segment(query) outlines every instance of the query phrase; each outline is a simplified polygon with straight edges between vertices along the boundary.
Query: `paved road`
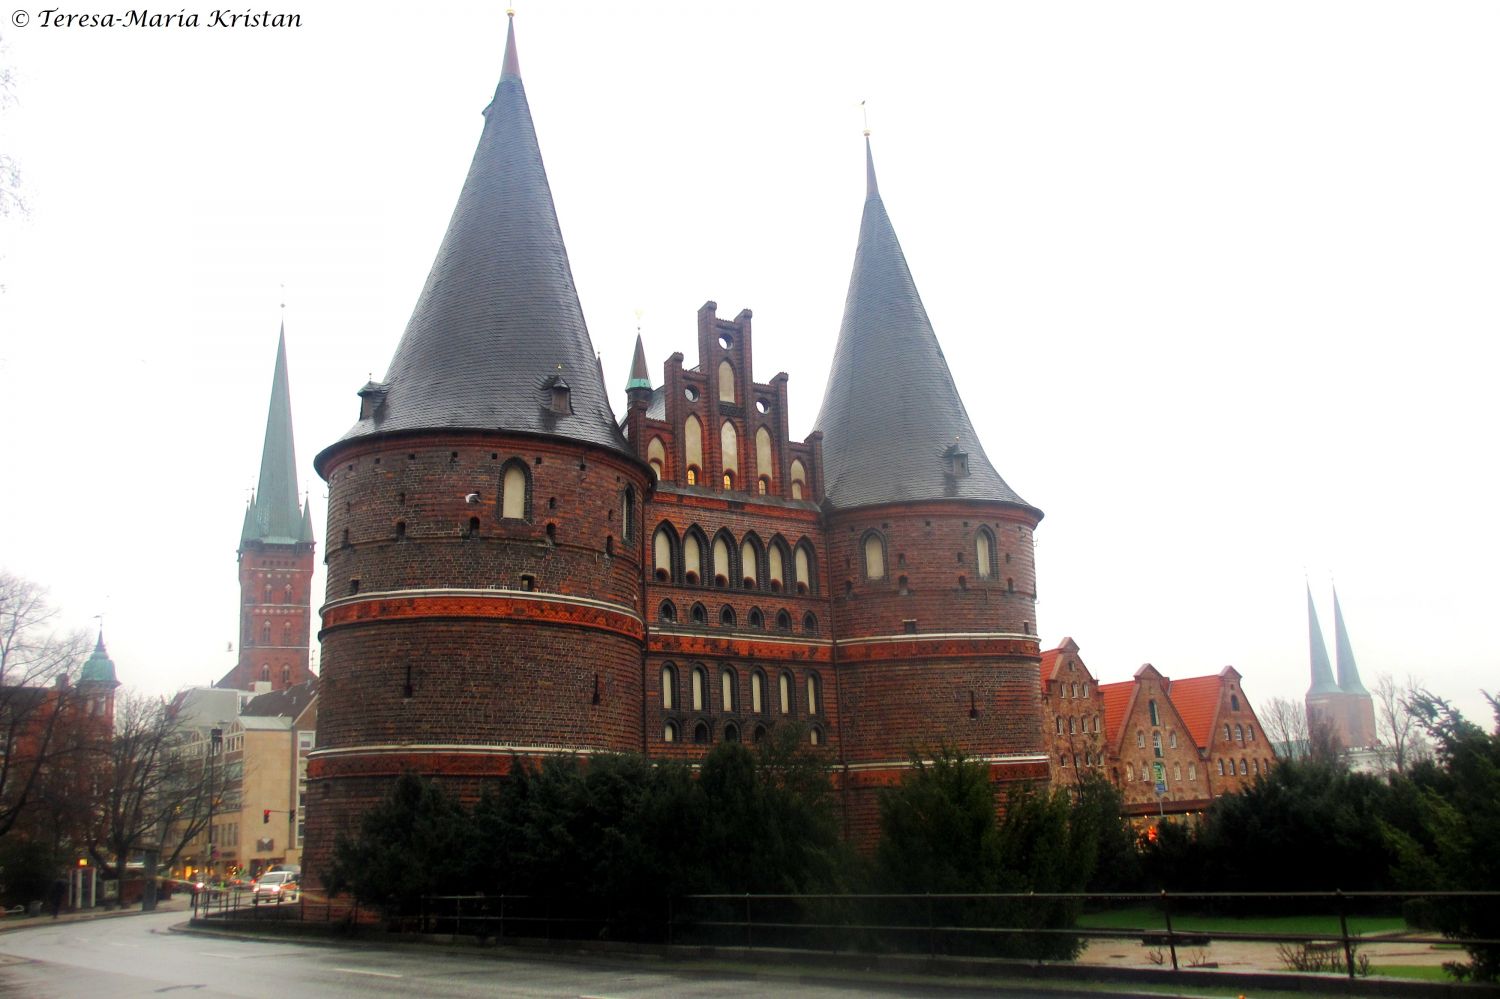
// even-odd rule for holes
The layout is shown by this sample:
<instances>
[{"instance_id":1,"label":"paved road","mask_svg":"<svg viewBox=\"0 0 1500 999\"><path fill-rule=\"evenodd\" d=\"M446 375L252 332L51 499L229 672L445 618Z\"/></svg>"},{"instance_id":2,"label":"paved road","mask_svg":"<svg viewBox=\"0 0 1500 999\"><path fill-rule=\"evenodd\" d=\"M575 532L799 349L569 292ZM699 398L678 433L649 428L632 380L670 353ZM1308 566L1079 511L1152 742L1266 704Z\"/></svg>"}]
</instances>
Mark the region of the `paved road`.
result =
<instances>
[{"instance_id":1,"label":"paved road","mask_svg":"<svg viewBox=\"0 0 1500 999\"><path fill-rule=\"evenodd\" d=\"M182 993L198 997L244 997L286 999L321 997L527 997L726 997L789 995L814 998L868 996L875 991L867 981L844 986L810 984L796 979L721 975L706 977L642 967L614 967L411 949L386 950L348 945L313 945L272 941L245 941L170 932L169 927L184 921L184 913L170 912L92 921L43 925L0 935L0 999L110 999ZM958 996L961 991L915 987L886 990L885 994Z\"/></svg>"}]
</instances>

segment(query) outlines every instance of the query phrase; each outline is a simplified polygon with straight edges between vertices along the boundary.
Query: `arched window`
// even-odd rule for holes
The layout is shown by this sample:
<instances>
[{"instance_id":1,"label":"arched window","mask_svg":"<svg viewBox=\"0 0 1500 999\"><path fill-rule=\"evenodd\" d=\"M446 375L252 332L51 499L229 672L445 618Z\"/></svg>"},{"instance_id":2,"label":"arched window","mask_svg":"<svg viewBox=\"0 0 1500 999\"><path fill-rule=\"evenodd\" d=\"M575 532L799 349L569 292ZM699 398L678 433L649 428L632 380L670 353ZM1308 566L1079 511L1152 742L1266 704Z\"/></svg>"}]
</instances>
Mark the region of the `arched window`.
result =
<instances>
[{"instance_id":1,"label":"arched window","mask_svg":"<svg viewBox=\"0 0 1500 999\"><path fill-rule=\"evenodd\" d=\"M809 732L809 743L813 746L819 746L823 744L824 739L822 730L820 726L815 725L810 727Z\"/></svg>"},{"instance_id":2,"label":"arched window","mask_svg":"<svg viewBox=\"0 0 1500 999\"><path fill-rule=\"evenodd\" d=\"M1069 717L1067 721L1068 731L1069 735L1075 734L1075 720L1073 717Z\"/></svg>"},{"instance_id":3,"label":"arched window","mask_svg":"<svg viewBox=\"0 0 1500 999\"><path fill-rule=\"evenodd\" d=\"M702 553L699 537L695 531L685 535L683 543L684 579L690 585L700 584L702 568Z\"/></svg>"},{"instance_id":4,"label":"arched window","mask_svg":"<svg viewBox=\"0 0 1500 999\"><path fill-rule=\"evenodd\" d=\"M865 575L867 579L876 580L883 579L886 573L885 566L885 551L882 536L877 532L871 531L864 536L863 547Z\"/></svg>"},{"instance_id":5,"label":"arched window","mask_svg":"<svg viewBox=\"0 0 1500 999\"><path fill-rule=\"evenodd\" d=\"M779 708L782 715L790 714L792 702L792 679L789 673L783 672L779 675L778 682Z\"/></svg>"},{"instance_id":6,"label":"arched window","mask_svg":"<svg viewBox=\"0 0 1500 999\"><path fill-rule=\"evenodd\" d=\"M726 713L736 711L736 698L735 694L736 684L735 674L730 669L724 669L721 674L721 710Z\"/></svg>"},{"instance_id":7,"label":"arched window","mask_svg":"<svg viewBox=\"0 0 1500 999\"><path fill-rule=\"evenodd\" d=\"M758 428L755 435L756 453L756 477L768 488L761 491L767 491L774 472L772 461L771 437L768 430L763 426Z\"/></svg>"},{"instance_id":8,"label":"arched window","mask_svg":"<svg viewBox=\"0 0 1500 999\"><path fill-rule=\"evenodd\" d=\"M663 733L663 741L667 743L674 743L678 741L678 727L675 722L669 721L664 724Z\"/></svg>"},{"instance_id":9,"label":"arched window","mask_svg":"<svg viewBox=\"0 0 1500 999\"><path fill-rule=\"evenodd\" d=\"M725 724L724 735L724 742L740 742L740 734L738 725L732 722Z\"/></svg>"},{"instance_id":10,"label":"arched window","mask_svg":"<svg viewBox=\"0 0 1500 999\"><path fill-rule=\"evenodd\" d=\"M815 592L817 588L812 566L812 558L810 550L806 542L798 543L795 555L795 567L797 591L800 595Z\"/></svg>"},{"instance_id":11,"label":"arched window","mask_svg":"<svg viewBox=\"0 0 1500 999\"><path fill-rule=\"evenodd\" d=\"M700 603L694 603L690 609L690 620L693 625L699 626L703 626L707 624L707 614L704 605Z\"/></svg>"},{"instance_id":12,"label":"arched window","mask_svg":"<svg viewBox=\"0 0 1500 999\"><path fill-rule=\"evenodd\" d=\"M754 742L758 744L764 741L767 733L766 726L762 724L757 724L754 729L753 736Z\"/></svg>"},{"instance_id":13,"label":"arched window","mask_svg":"<svg viewBox=\"0 0 1500 999\"><path fill-rule=\"evenodd\" d=\"M1224 724L1224 741L1232 741L1231 726L1227 723Z\"/></svg>"},{"instance_id":14,"label":"arched window","mask_svg":"<svg viewBox=\"0 0 1500 999\"><path fill-rule=\"evenodd\" d=\"M1070 697L1075 698L1079 697L1078 684L1076 683L1070 683Z\"/></svg>"},{"instance_id":15,"label":"arched window","mask_svg":"<svg viewBox=\"0 0 1500 999\"><path fill-rule=\"evenodd\" d=\"M1156 758L1161 758L1163 755L1163 749L1161 736L1160 732L1152 732L1153 753Z\"/></svg>"},{"instance_id":16,"label":"arched window","mask_svg":"<svg viewBox=\"0 0 1500 999\"><path fill-rule=\"evenodd\" d=\"M261 643L264 646L271 646L271 626L269 622L263 623Z\"/></svg>"},{"instance_id":17,"label":"arched window","mask_svg":"<svg viewBox=\"0 0 1500 999\"><path fill-rule=\"evenodd\" d=\"M292 586L289 582L284 588L282 602L288 604L292 602L293 590Z\"/></svg>"},{"instance_id":18,"label":"arched window","mask_svg":"<svg viewBox=\"0 0 1500 999\"><path fill-rule=\"evenodd\" d=\"M666 582L671 580L673 576L673 554L675 546L673 533L667 525L662 525L656 530L653 540L653 562L655 578L660 582Z\"/></svg>"},{"instance_id":19,"label":"arched window","mask_svg":"<svg viewBox=\"0 0 1500 999\"><path fill-rule=\"evenodd\" d=\"M1145 744L1145 736L1143 730L1138 730L1137 737L1137 744L1138 748L1144 748Z\"/></svg>"},{"instance_id":20,"label":"arched window","mask_svg":"<svg viewBox=\"0 0 1500 999\"><path fill-rule=\"evenodd\" d=\"M1144 782L1151 782L1151 775L1145 760L1141 760L1140 765L1141 780Z\"/></svg>"},{"instance_id":21,"label":"arched window","mask_svg":"<svg viewBox=\"0 0 1500 999\"><path fill-rule=\"evenodd\" d=\"M691 710L696 711L705 711L706 695L706 684L707 680L705 671L702 666L693 666L691 677Z\"/></svg>"},{"instance_id":22,"label":"arched window","mask_svg":"<svg viewBox=\"0 0 1500 999\"><path fill-rule=\"evenodd\" d=\"M653 437L649 443L647 451L648 463L651 467L656 479L660 480L664 475L666 454L664 445L659 437Z\"/></svg>"},{"instance_id":23,"label":"arched window","mask_svg":"<svg viewBox=\"0 0 1500 999\"><path fill-rule=\"evenodd\" d=\"M270 682L270 667L268 663L262 667L261 676L261 680L265 682Z\"/></svg>"},{"instance_id":24,"label":"arched window","mask_svg":"<svg viewBox=\"0 0 1500 999\"><path fill-rule=\"evenodd\" d=\"M710 732L708 726L705 722L699 721L694 728L694 742L701 745L710 743Z\"/></svg>"},{"instance_id":25,"label":"arched window","mask_svg":"<svg viewBox=\"0 0 1500 999\"><path fill-rule=\"evenodd\" d=\"M737 449L737 434L732 422L726 421L721 425L721 456L723 469L726 479L731 476L738 479L739 467ZM732 482L726 481L726 488L732 488Z\"/></svg>"},{"instance_id":26,"label":"arched window","mask_svg":"<svg viewBox=\"0 0 1500 999\"><path fill-rule=\"evenodd\" d=\"M791 493L793 499L806 499L806 471L800 459L794 459L790 465Z\"/></svg>"},{"instance_id":27,"label":"arched window","mask_svg":"<svg viewBox=\"0 0 1500 999\"><path fill-rule=\"evenodd\" d=\"M292 630L290 624L284 624L283 628L281 645L287 647L292 645Z\"/></svg>"},{"instance_id":28,"label":"arched window","mask_svg":"<svg viewBox=\"0 0 1500 999\"><path fill-rule=\"evenodd\" d=\"M735 403L735 384L734 370L731 364L726 360L720 362L717 370L719 399L722 402Z\"/></svg>"},{"instance_id":29,"label":"arched window","mask_svg":"<svg viewBox=\"0 0 1500 999\"><path fill-rule=\"evenodd\" d=\"M1218 772L1219 776L1225 776L1225 762L1221 757L1217 762Z\"/></svg>"},{"instance_id":30,"label":"arched window","mask_svg":"<svg viewBox=\"0 0 1500 999\"><path fill-rule=\"evenodd\" d=\"M1252 725L1246 725L1247 738L1251 741L1255 741L1255 731Z\"/></svg>"},{"instance_id":31,"label":"arched window","mask_svg":"<svg viewBox=\"0 0 1500 999\"><path fill-rule=\"evenodd\" d=\"M697 485L699 477L699 470L697 466L689 466L686 471L686 484L691 485Z\"/></svg>"},{"instance_id":32,"label":"arched window","mask_svg":"<svg viewBox=\"0 0 1500 999\"><path fill-rule=\"evenodd\" d=\"M661 705L664 710L673 710L676 706L676 688L677 680L675 667L668 663L663 665L661 672Z\"/></svg>"},{"instance_id":33,"label":"arched window","mask_svg":"<svg viewBox=\"0 0 1500 999\"><path fill-rule=\"evenodd\" d=\"M790 613L785 608L778 611L776 618L776 630L790 633L792 626L792 621Z\"/></svg>"},{"instance_id":34,"label":"arched window","mask_svg":"<svg viewBox=\"0 0 1500 999\"><path fill-rule=\"evenodd\" d=\"M733 571L729 544L725 536L721 534L715 537L712 548L713 558L714 585L720 587L727 587L732 577Z\"/></svg>"},{"instance_id":35,"label":"arched window","mask_svg":"<svg viewBox=\"0 0 1500 999\"><path fill-rule=\"evenodd\" d=\"M1260 763L1259 759L1252 760L1252 768L1254 775L1258 776L1261 774Z\"/></svg>"},{"instance_id":36,"label":"arched window","mask_svg":"<svg viewBox=\"0 0 1500 999\"><path fill-rule=\"evenodd\" d=\"M501 480L501 515L503 519L526 519L530 506L528 498L529 474L524 463L516 458L506 463Z\"/></svg>"},{"instance_id":37,"label":"arched window","mask_svg":"<svg viewBox=\"0 0 1500 999\"><path fill-rule=\"evenodd\" d=\"M1150 719L1150 723L1154 726L1158 726L1160 723L1158 710L1156 702L1153 699L1148 701L1148 710Z\"/></svg>"},{"instance_id":38,"label":"arched window","mask_svg":"<svg viewBox=\"0 0 1500 999\"><path fill-rule=\"evenodd\" d=\"M752 607L749 612L748 617L748 625L752 628L762 630L764 629L764 616L760 609Z\"/></svg>"},{"instance_id":39,"label":"arched window","mask_svg":"<svg viewBox=\"0 0 1500 999\"><path fill-rule=\"evenodd\" d=\"M697 416L689 414L684 424L684 434L685 464L690 469L701 469L703 465L703 434L702 425Z\"/></svg>"},{"instance_id":40,"label":"arched window","mask_svg":"<svg viewBox=\"0 0 1500 999\"><path fill-rule=\"evenodd\" d=\"M672 624L676 622L677 616L675 606L670 600L664 600L659 607L658 617L660 622L664 624Z\"/></svg>"},{"instance_id":41,"label":"arched window","mask_svg":"<svg viewBox=\"0 0 1500 999\"><path fill-rule=\"evenodd\" d=\"M1181 762L1174 762L1173 767L1173 777L1174 781L1181 781L1182 777Z\"/></svg>"},{"instance_id":42,"label":"arched window","mask_svg":"<svg viewBox=\"0 0 1500 999\"><path fill-rule=\"evenodd\" d=\"M1177 734L1175 729L1170 731L1169 736L1169 747L1174 749L1178 748Z\"/></svg>"},{"instance_id":43,"label":"arched window","mask_svg":"<svg viewBox=\"0 0 1500 999\"><path fill-rule=\"evenodd\" d=\"M818 631L818 621L815 615L811 612L807 612L804 616L803 621L803 631L807 634L816 634Z\"/></svg>"},{"instance_id":44,"label":"arched window","mask_svg":"<svg viewBox=\"0 0 1500 999\"><path fill-rule=\"evenodd\" d=\"M806 691L807 709L809 716L816 716L821 711L821 680L819 674L810 672L806 677Z\"/></svg>"},{"instance_id":45,"label":"arched window","mask_svg":"<svg viewBox=\"0 0 1500 999\"><path fill-rule=\"evenodd\" d=\"M1196 765L1190 762L1188 766L1188 781L1196 781Z\"/></svg>"},{"instance_id":46,"label":"arched window","mask_svg":"<svg viewBox=\"0 0 1500 999\"><path fill-rule=\"evenodd\" d=\"M1126 782L1133 782L1135 778L1134 766L1127 763L1126 768Z\"/></svg>"},{"instance_id":47,"label":"arched window","mask_svg":"<svg viewBox=\"0 0 1500 999\"><path fill-rule=\"evenodd\" d=\"M1068 754L1059 754L1059 766L1065 769L1068 765Z\"/></svg>"},{"instance_id":48,"label":"arched window","mask_svg":"<svg viewBox=\"0 0 1500 999\"><path fill-rule=\"evenodd\" d=\"M1245 741L1242 725L1236 724L1235 728L1237 740L1242 743Z\"/></svg>"},{"instance_id":49,"label":"arched window","mask_svg":"<svg viewBox=\"0 0 1500 999\"><path fill-rule=\"evenodd\" d=\"M268 604L272 603L272 585L268 582L264 585L263 592L263 603Z\"/></svg>"},{"instance_id":50,"label":"arched window","mask_svg":"<svg viewBox=\"0 0 1500 999\"><path fill-rule=\"evenodd\" d=\"M623 492L622 501L622 524L621 531L623 539L628 540L634 538L635 504L635 492L633 487L627 486Z\"/></svg>"},{"instance_id":51,"label":"arched window","mask_svg":"<svg viewBox=\"0 0 1500 999\"><path fill-rule=\"evenodd\" d=\"M1241 776L1248 776L1249 772L1247 762L1245 758L1241 758L1239 762L1239 772Z\"/></svg>"},{"instance_id":52,"label":"arched window","mask_svg":"<svg viewBox=\"0 0 1500 999\"><path fill-rule=\"evenodd\" d=\"M720 626L733 628L737 622L735 611L732 606L724 605L721 609L719 617Z\"/></svg>"},{"instance_id":53,"label":"arched window","mask_svg":"<svg viewBox=\"0 0 1500 999\"><path fill-rule=\"evenodd\" d=\"M768 550L768 576L771 592L780 592L785 586L785 557L781 544L778 540L772 542Z\"/></svg>"},{"instance_id":54,"label":"arched window","mask_svg":"<svg viewBox=\"0 0 1500 999\"><path fill-rule=\"evenodd\" d=\"M759 589L759 556L758 549L753 541L748 537L742 542L740 551L742 580L745 589Z\"/></svg>"},{"instance_id":55,"label":"arched window","mask_svg":"<svg viewBox=\"0 0 1500 999\"><path fill-rule=\"evenodd\" d=\"M978 576L983 579L989 578L994 570L993 558L994 544L994 539L987 528L981 528L976 534L976 563Z\"/></svg>"},{"instance_id":56,"label":"arched window","mask_svg":"<svg viewBox=\"0 0 1500 999\"><path fill-rule=\"evenodd\" d=\"M1063 720L1061 716L1056 716L1055 721L1055 725L1057 734L1063 734Z\"/></svg>"},{"instance_id":57,"label":"arched window","mask_svg":"<svg viewBox=\"0 0 1500 999\"><path fill-rule=\"evenodd\" d=\"M756 714L762 714L765 710L765 678L764 673L756 669L751 676L751 711Z\"/></svg>"}]
</instances>

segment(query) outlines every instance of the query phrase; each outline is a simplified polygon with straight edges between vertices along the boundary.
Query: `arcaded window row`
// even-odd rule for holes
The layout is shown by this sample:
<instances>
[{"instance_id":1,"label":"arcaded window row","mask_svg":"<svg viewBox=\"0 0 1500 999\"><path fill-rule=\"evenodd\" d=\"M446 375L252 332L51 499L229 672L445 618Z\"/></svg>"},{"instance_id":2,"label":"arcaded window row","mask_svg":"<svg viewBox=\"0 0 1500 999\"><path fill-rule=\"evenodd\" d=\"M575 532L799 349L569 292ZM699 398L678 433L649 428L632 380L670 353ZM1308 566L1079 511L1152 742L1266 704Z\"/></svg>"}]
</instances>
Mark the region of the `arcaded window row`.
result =
<instances>
[{"instance_id":1,"label":"arcaded window row","mask_svg":"<svg viewBox=\"0 0 1500 999\"><path fill-rule=\"evenodd\" d=\"M813 549L809 540L803 539L791 546L778 535L765 544L752 530L737 541L728 530L719 530L711 541L697 524L690 527L679 537L672 524L662 523L657 527L653 539L653 570L657 582L672 582L682 585L712 585L716 587L779 592L790 588L799 594L816 593L818 589Z\"/></svg>"}]
</instances>

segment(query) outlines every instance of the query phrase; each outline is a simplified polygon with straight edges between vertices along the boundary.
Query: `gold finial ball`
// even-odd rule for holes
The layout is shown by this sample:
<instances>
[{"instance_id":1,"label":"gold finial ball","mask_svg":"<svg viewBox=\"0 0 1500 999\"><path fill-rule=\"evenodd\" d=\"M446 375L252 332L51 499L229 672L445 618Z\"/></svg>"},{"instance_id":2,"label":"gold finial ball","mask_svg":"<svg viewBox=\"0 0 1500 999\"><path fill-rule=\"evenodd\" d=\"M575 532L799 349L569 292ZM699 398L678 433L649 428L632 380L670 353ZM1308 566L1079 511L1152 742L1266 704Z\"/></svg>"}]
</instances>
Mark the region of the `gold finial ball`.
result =
<instances>
[{"instance_id":1,"label":"gold finial ball","mask_svg":"<svg viewBox=\"0 0 1500 999\"><path fill-rule=\"evenodd\" d=\"M868 128L863 129L863 136L868 138L871 134L871 130Z\"/></svg>"},{"instance_id":2,"label":"gold finial ball","mask_svg":"<svg viewBox=\"0 0 1500 999\"><path fill-rule=\"evenodd\" d=\"M507 8L506 13L509 18L514 18L516 12L514 8Z\"/></svg>"}]
</instances>

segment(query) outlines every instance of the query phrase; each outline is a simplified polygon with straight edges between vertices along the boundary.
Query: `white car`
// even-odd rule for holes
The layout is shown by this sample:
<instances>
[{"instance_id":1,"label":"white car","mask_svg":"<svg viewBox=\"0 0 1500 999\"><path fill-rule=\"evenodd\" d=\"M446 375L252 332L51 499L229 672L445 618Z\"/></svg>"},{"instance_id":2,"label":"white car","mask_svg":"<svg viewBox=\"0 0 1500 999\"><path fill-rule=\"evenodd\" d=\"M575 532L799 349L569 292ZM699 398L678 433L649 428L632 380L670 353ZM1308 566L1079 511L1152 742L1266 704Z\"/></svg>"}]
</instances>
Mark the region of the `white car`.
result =
<instances>
[{"instance_id":1,"label":"white car","mask_svg":"<svg viewBox=\"0 0 1500 999\"><path fill-rule=\"evenodd\" d=\"M257 904L263 900L278 903L283 901L296 902L300 896L300 889L294 873L287 871L275 871L261 875L254 883L252 890L252 903Z\"/></svg>"}]
</instances>

